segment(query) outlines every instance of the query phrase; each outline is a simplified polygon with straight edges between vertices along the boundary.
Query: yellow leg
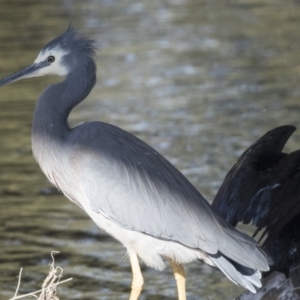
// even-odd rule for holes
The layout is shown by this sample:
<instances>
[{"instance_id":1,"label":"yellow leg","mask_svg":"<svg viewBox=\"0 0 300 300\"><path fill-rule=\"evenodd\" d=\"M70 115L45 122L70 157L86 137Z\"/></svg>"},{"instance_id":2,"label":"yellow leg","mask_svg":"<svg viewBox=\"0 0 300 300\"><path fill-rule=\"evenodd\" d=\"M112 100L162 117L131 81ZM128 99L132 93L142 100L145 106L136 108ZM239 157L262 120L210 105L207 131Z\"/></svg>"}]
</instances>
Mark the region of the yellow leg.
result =
<instances>
[{"instance_id":1,"label":"yellow leg","mask_svg":"<svg viewBox=\"0 0 300 300\"><path fill-rule=\"evenodd\" d=\"M178 293L178 299L181 300L186 300L185 283L185 274L184 269L182 265L178 264L173 260L169 258L168 259L168 260L173 270L177 285Z\"/></svg>"},{"instance_id":2,"label":"yellow leg","mask_svg":"<svg viewBox=\"0 0 300 300\"><path fill-rule=\"evenodd\" d=\"M129 300L136 300L138 299L141 292L144 281L141 271L137 255L134 253L130 252L129 255L131 265L133 276L132 284L131 288L131 292Z\"/></svg>"}]
</instances>

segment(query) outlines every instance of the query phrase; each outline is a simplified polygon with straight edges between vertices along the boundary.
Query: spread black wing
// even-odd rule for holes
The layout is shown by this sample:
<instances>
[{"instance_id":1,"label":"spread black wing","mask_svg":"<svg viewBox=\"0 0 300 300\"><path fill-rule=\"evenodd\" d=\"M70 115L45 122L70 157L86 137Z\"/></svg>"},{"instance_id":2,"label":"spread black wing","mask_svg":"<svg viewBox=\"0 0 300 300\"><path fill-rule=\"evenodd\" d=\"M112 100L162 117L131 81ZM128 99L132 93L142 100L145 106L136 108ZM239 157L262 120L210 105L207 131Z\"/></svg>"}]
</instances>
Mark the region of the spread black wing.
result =
<instances>
[{"instance_id":1,"label":"spread black wing","mask_svg":"<svg viewBox=\"0 0 300 300\"><path fill-rule=\"evenodd\" d=\"M213 208L235 227L238 222L248 223L251 222L257 227L257 231L264 229L261 238L267 235L262 247L269 255L273 261L273 265L270 270L276 270L285 273L287 277L292 272L295 278L299 277L297 265L300 265L300 258L299 254L300 248L300 150L288 154L282 152L284 145L295 130L294 126L281 126L268 132L246 150L238 161L232 168L227 175L213 202Z\"/></svg>"}]
</instances>

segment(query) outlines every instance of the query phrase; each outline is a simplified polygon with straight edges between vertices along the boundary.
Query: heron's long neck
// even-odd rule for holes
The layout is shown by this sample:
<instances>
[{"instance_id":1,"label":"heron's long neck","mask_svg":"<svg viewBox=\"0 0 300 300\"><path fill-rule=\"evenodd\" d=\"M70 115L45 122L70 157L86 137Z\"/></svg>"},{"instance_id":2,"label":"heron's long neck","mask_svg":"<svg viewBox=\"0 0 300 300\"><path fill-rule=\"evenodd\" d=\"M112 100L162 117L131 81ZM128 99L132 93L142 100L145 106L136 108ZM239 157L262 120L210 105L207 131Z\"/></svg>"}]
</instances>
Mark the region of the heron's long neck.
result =
<instances>
[{"instance_id":1,"label":"heron's long neck","mask_svg":"<svg viewBox=\"0 0 300 300\"><path fill-rule=\"evenodd\" d=\"M60 149L60 145L65 141L70 131L68 123L68 117L71 110L83 100L89 93L95 84L96 76L94 72L89 75L84 67L75 70L67 76L63 82L49 86L40 97L36 105L33 121L32 136L33 151L36 158L47 151L55 149Z\"/></svg>"}]
</instances>

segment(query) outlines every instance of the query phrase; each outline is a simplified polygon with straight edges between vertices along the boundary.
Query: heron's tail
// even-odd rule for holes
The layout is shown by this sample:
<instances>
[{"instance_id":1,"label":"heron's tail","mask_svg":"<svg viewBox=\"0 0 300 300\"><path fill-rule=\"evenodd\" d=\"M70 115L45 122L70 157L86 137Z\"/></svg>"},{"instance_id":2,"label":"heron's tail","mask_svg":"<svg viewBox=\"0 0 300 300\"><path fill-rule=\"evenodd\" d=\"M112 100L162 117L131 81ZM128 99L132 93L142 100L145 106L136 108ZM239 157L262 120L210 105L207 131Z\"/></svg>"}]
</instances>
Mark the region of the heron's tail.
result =
<instances>
[{"instance_id":1,"label":"heron's tail","mask_svg":"<svg viewBox=\"0 0 300 300\"><path fill-rule=\"evenodd\" d=\"M255 286L259 288L262 286L261 281L261 273L259 270L246 267L239 264L220 254L220 255L213 256L209 255L209 257L214 264L233 282L238 285L242 286L247 289L253 293L257 293L256 292Z\"/></svg>"},{"instance_id":2,"label":"heron's tail","mask_svg":"<svg viewBox=\"0 0 300 300\"><path fill-rule=\"evenodd\" d=\"M254 286L261 288L261 271L269 271L269 263L267 255L260 248L255 240L244 233L238 231L227 223L218 215L220 225L222 226L222 231L219 232L218 240L218 252L214 254L213 253L207 254L212 262L217 267L233 282L244 287L254 293L256 293Z\"/></svg>"}]
</instances>

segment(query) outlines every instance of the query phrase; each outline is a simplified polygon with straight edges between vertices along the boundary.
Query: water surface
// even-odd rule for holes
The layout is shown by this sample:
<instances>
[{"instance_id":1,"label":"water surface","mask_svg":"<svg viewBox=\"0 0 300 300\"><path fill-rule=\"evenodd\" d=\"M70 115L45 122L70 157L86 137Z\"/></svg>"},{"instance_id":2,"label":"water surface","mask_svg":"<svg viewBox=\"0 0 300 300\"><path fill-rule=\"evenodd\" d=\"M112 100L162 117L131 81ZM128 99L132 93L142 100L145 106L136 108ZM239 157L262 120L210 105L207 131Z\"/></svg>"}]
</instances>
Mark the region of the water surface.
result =
<instances>
[{"instance_id":1,"label":"water surface","mask_svg":"<svg viewBox=\"0 0 300 300\"><path fill-rule=\"evenodd\" d=\"M77 107L71 115L71 123L75 125L91 120L101 120L115 124L137 135L162 153L183 172L208 200L212 200L226 173L242 152L266 131L283 124L299 125L300 6L298 1L215 1L172 0L166 1L118 1L114 0L92 1L14 1L2 0L0 6L0 78L31 64L45 43L64 31L70 21L84 33L97 41L98 83L86 101ZM60 299L127 299L131 280L131 272L124 247L98 229L81 210L59 194L52 193L51 186L39 169L32 156L30 140L31 122L35 101L47 85L60 79L52 77L25 80L0 89L0 298L7 299L13 296L20 267L24 268L20 292L25 293L39 289L48 271L51 250L61 251L56 257L57 263L64 268L64 278L73 277L73 281L59 288ZM230 282L220 273L198 263L186 265L188 299L231 299L243 291ZM141 299L176 299L176 286L169 266L163 273L143 266L145 286ZM299 147L300 134L296 132L287 147L288 152Z\"/></svg>"}]
</instances>

